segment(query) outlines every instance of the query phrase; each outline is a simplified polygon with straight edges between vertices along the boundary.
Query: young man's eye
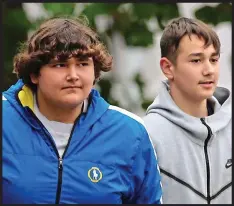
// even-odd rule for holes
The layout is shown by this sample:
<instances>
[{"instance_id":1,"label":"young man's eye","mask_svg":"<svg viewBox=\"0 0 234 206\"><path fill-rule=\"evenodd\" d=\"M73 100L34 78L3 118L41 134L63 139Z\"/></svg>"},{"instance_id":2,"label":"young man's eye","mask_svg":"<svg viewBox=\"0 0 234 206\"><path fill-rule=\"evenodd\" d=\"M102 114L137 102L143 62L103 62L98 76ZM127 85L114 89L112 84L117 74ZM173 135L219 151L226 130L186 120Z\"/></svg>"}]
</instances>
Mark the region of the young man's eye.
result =
<instances>
[{"instance_id":1,"label":"young man's eye","mask_svg":"<svg viewBox=\"0 0 234 206\"><path fill-rule=\"evenodd\" d=\"M198 63L202 61L199 59L194 59L192 60L191 61L191 62L196 63Z\"/></svg>"},{"instance_id":2,"label":"young man's eye","mask_svg":"<svg viewBox=\"0 0 234 206\"><path fill-rule=\"evenodd\" d=\"M217 58L212 58L211 61L213 63L215 63L219 61L219 59Z\"/></svg>"}]
</instances>

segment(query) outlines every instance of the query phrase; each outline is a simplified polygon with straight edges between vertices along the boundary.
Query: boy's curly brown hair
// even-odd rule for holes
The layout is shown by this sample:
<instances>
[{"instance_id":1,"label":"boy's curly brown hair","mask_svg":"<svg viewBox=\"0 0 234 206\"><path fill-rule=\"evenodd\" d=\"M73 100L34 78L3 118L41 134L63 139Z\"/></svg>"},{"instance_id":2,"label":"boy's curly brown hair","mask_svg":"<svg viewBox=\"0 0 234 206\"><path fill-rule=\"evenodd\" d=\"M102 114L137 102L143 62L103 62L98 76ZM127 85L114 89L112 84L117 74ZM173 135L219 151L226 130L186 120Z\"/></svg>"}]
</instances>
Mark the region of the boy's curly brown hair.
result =
<instances>
[{"instance_id":1,"label":"boy's curly brown hair","mask_svg":"<svg viewBox=\"0 0 234 206\"><path fill-rule=\"evenodd\" d=\"M66 60L67 58L72 56L80 59L90 57L92 57L94 62L95 78L94 84L100 76L100 72L102 71L106 72L112 70L112 56L108 52L106 48L97 35L92 29L87 26L87 21L72 17L56 17L49 19L42 23L37 31L24 43L20 49L18 54L14 58L13 63L14 67L14 71L17 75L17 77L22 79L25 84L35 91L37 86L31 82L30 74L38 76L41 67L49 63L50 60L56 58L59 60Z\"/></svg>"}]
</instances>

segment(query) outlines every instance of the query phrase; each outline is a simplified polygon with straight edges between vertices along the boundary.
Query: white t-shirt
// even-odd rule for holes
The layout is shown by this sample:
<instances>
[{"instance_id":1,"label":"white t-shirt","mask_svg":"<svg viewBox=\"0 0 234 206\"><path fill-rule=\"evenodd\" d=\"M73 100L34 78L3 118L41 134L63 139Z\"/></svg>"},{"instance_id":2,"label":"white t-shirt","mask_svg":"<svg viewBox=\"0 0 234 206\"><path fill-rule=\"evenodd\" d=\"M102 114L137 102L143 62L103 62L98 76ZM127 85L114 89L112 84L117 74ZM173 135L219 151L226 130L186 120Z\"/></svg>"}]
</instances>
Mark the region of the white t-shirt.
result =
<instances>
[{"instance_id":1,"label":"white t-shirt","mask_svg":"<svg viewBox=\"0 0 234 206\"><path fill-rule=\"evenodd\" d=\"M61 158L63 154L69 139L73 125L73 123L64 123L55 121L51 121L46 118L39 110L36 99L36 95L34 95L34 110L35 114L42 123L46 128L53 138L60 156ZM88 100L85 100L84 102L83 111L81 112L87 112Z\"/></svg>"}]
</instances>

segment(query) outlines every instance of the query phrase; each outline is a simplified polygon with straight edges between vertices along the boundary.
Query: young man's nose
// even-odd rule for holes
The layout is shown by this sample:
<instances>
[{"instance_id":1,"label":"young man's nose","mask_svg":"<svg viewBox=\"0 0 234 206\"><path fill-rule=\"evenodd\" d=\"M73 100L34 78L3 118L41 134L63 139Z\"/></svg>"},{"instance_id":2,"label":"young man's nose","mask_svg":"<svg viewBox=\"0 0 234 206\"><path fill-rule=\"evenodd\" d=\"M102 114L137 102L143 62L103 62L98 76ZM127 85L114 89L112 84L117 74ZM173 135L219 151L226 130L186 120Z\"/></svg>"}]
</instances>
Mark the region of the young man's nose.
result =
<instances>
[{"instance_id":1,"label":"young man's nose","mask_svg":"<svg viewBox=\"0 0 234 206\"><path fill-rule=\"evenodd\" d=\"M215 65L214 65L209 61L210 62L205 62L203 70L203 74L206 75L210 75L214 74L215 70Z\"/></svg>"}]
</instances>

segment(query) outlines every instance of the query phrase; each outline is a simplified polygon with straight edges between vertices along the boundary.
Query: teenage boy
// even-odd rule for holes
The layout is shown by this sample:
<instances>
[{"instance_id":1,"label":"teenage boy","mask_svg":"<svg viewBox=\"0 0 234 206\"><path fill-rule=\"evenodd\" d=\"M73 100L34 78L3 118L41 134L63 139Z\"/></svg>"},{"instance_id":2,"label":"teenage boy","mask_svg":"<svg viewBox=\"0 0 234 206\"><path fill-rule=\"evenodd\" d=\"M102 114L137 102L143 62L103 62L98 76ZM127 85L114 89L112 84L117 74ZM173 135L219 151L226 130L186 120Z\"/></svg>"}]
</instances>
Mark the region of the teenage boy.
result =
<instances>
[{"instance_id":1,"label":"teenage boy","mask_svg":"<svg viewBox=\"0 0 234 206\"><path fill-rule=\"evenodd\" d=\"M49 204L83 204L87 203L104 204L110 203L115 204L129 203L136 204L161 204L161 191L160 176L154 151L149 137L141 119L135 115L120 108L108 104L93 87L100 75L100 71L109 71L112 67L112 58L98 38L96 33L85 24L77 19L63 17L50 19L44 22L26 43L22 49L16 56L14 60L14 68L19 78L18 82L3 93L3 130L2 134L3 148L2 170L3 204L34 204L38 203Z\"/></svg>"},{"instance_id":2,"label":"teenage boy","mask_svg":"<svg viewBox=\"0 0 234 206\"><path fill-rule=\"evenodd\" d=\"M163 81L161 89L154 101L147 110L144 120L147 129L152 139L158 158L158 162L162 176L163 202L166 204L187 204L196 203L200 204L211 203L231 203L232 179L232 167L231 112L231 95L228 89L217 87L219 75L220 42L216 33L206 24L198 20L181 17L173 20L166 27L164 31L160 42L161 52L160 66L167 80Z\"/></svg>"}]
</instances>

